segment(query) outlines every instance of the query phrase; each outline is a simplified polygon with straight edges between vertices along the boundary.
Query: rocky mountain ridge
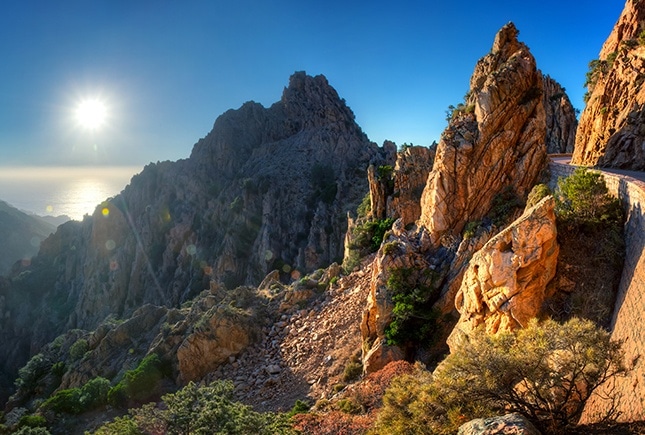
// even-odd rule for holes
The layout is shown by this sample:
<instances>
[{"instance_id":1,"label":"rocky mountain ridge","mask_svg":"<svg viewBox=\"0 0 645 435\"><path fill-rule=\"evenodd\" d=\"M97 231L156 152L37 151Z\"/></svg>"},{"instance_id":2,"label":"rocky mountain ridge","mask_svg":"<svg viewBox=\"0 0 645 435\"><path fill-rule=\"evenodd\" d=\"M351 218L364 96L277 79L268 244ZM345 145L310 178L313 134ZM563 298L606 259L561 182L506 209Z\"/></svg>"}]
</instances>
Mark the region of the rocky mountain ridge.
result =
<instances>
[{"instance_id":1,"label":"rocky mountain ridge","mask_svg":"<svg viewBox=\"0 0 645 435\"><path fill-rule=\"evenodd\" d=\"M31 265L19 268L2 285L0 292L4 299L0 336L4 346L0 349L1 371L6 375L4 392L21 365L43 345L70 328L93 329L107 317L126 318L147 302L174 308L208 288L210 279L223 282L230 289L244 283L258 284L269 271L277 268L285 280L297 279L300 275L342 258L347 212L356 208L368 189L365 171L370 164L380 165L392 160L393 149L379 148L367 138L355 121L351 111L323 76L312 77L302 72L293 74L281 100L267 109L252 101L219 117L210 133L196 144L190 159L150 164L119 195L98 207L92 216L80 222L68 222L46 241Z\"/></svg>"}]
</instances>

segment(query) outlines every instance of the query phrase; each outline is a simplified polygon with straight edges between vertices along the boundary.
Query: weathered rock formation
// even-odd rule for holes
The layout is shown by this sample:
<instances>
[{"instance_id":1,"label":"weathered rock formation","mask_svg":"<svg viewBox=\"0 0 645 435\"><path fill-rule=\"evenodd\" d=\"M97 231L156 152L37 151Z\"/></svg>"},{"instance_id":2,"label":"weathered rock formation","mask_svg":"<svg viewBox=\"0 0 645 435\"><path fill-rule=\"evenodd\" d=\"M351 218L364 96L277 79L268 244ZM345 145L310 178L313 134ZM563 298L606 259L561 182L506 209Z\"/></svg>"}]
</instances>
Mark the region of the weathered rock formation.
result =
<instances>
[{"instance_id":1,"label":"weathered rock formation","mask_svg":"<svg viewBox=\"0 0 645 435\"><path fill-rule=\"evenodd\" d=\"M540 435L540 433L529 420L519 413L512 413L507 415L487 418L481 418L472 420L464 424L459 428L458 435Z\"/></svg>"},{"instance_id":2,"label":"weathered rock formation","mask_svg":"<svg viewBox=\"0 0 645 435\"><path fill-rule=\"evenodd\" d=\"M370 373L379 370L389 363L405 358L405 351L398 346L388 345L385 336L385 331L392 320L392 313L394 305L392 298L392 291L387 284L391 276L398 271L405 271L416 276L408 277L410 281L428 286L432 284L432 275L423 272L431 269L431 265L422 253L421 240L413 234L408 234L403 227L403 223L400 218L394 224L390 236L385 239L372 264L372 273L366 307L363 312L361 323L361 333L363 340L362 358L364 371Z\"/></svg>"},{"instance_id":3,"label":"weathered rock formation","mask_svg":"<svg viewBox=\"0 0 645 435\"><path fill-rule=\"evenodd\" d=\"M543 78L543 102L545 110L546 128L546 141L547 151L549 154L572 153L574 149L577 125L576 113L563 87L550 76L546 75Z\"/></svg>"},{"instance_id":4,"label":"weathered rock formation","mask_svg":"<svg viewBox=\"0 0 645 435\"><path fill-rule=\"evenodd\" d=\"M555 275L559 248L556 240L557 234L554 209L554 198L549 196L541 201L508 227L488 241L471 259L455 301L456 307L460 314L460 319L447 342L451 348L457 345L474 330L483 325L488 333L493 334L502 331L510 331L526 325L530 319L537 317L540 313L544 302L548 296L547 285Z\"/></svg>"},{"instance_id":5,"label":"weathered rock formation","mask_svg":"<svg viewBox=\"0 0 645 435\"><path fill-rule=\"evenodd\" d=\"M598 59L591 62L587 79L588 93L588 102L580 118L572 164L640 170L645 170L645 153L643 146L645 139L645 89L642 84L645 80L645 48L640 37L645 28L645 3L641 0L628 0L622 13L613 30L603 46Z\"/></svg>"},{"instance_id":6,"label":"weathered rock formation","mask_svg":"<svg viewBox=\"0 0 645 435\"><path fill-rule=\"evenodd\" d=\"M292 279L342 258L347 210L354 210L369 189L365 176L368 165L382 166L386 152L368 139L354 120L353 113L323 76L311 77L302 72L294 74L280 101L267 108L251 101L239 109L226 112L217 119L212 131L196 144L189 159L148 165L121 194L98 207L94 214L80 222L69 222L43 243L43 247L30 266L17 270L5 287L0 288L0 297L4 297L4 311L0 317L0 370L10 379L21 365L43 345L63 331L73 328L94 329L107 315L125 319L145 303L175 307L207 288L211 279L223 281L229 289L244 283L259 283L270 270L279 269L283 279Z\"/></svg>"},{"instance_id":7,"label":"weathered rock formation","mask_svg":"<svg viewBox=\"0 0 645 435\"><path fill-rule=\"evenodd\" d=\"M492 51L478 62L472 77L466 104L457 108L437 148L435 159L421 198L421 214L414 233L407 233L402 219L396 222L375 258L370 294L361 325L364 369L368 373L382 367L389 361L411 351L388 345L385 332L392 319L393 293L388 287L388 280L395 270L407 270L413 275L406 284L409 288L424 288L424 305L435 305L443 315L436 325L440 339L445 339L454 324L449 318L454 310L453 301L472 253L486 242L503 222L492 223L488 215L496 202L510 191L513 197L525 198L546 164L546 126L542 95L543 89L542 77L528 48L517 40L518 30L509 22L496 36ZM480 228L473 237L464 238L461 233L468 222L477 222Z\"/></svg>"},{"instance_id":8,"label":"weathered rock formation","mask_svg":"<svg viewBox=\"0 0 645 435\"><path fill-rule=\"evenodd\" d=\"M443 236L459 236L467 222L481 220L489 211L494 198L505 189L510 189L521 198L526 196L546 163L546 128L542 92L543 87L542 74L537 70L535 61L527 46L517 40L518 30L510 23L502 28L497 35L490 53L478 61L470 83L470 89L464 110L460 113L456 113L443 135L438 147L433 169L422 197L422 213L418 224L428 229L434 247L438 247Z\"/></svg>"},{"instance_id":9,"label":"weathered rock formation","mask_svg":"<svg viewBox=\"0 0 645 435\"><path fill-rule=\"evenodd\" d=\"M420 198L427 182L428 175L432 169L435 153L435 147L408 146L395 154L396 146L393 142L386 141L383 146L384 150L392 150L396 157L393 167L387 164L376 169L373 165L368 170L368 178L370 191L370 218L378 220L388 218L396 219L401 218L405 225L413 223L418 219L421 213Z\"/></svg>"},{"instance_id":10,"label":"weathered rock formation","mask_svg":"<svg viewBox=\"0 0 645 435\"><path fill-rule=\"evenodd\" d=\"M420 198L427 182L427 178L433 167L436 149L433 147L409 146L398 153L393 173L393 193L388 206L388 217L396 219L400 218L404 225L412 224L418 220L421 214Z\"/></svg>"}]
</instances>

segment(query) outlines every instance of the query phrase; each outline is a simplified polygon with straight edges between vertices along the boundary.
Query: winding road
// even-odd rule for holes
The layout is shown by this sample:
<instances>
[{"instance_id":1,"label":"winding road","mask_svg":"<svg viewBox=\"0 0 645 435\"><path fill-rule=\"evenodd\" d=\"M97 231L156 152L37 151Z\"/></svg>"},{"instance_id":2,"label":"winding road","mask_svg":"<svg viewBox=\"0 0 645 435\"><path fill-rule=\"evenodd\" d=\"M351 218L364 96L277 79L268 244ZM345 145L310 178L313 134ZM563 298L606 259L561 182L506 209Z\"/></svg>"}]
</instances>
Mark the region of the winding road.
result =
<instances>
[{"instance_id":1,"label":"winding road","mask_svg":"<svg viewBox=\"0 0 645 435\"><path fill-rule=\"evenodd\" d=\"M645 172L639 171L626 170L610 168L593 168L593 167L589 169L600 170L598 171L614 174L627 176L635 179L641 181L645 182ZM572 156L559 154L560 155L555 155L549 156L552 162L560 164L570 165L571 160Z\"/></svg>"}]
</instances>

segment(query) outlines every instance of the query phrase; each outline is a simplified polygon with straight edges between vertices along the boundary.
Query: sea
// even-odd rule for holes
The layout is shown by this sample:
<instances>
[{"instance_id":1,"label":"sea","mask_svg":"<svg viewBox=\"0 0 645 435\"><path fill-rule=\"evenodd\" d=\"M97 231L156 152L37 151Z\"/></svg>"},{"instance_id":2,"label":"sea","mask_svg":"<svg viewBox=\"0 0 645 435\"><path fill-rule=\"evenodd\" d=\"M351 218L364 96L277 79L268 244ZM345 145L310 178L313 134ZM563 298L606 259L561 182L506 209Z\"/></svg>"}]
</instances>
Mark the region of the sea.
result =
<instances>
[{"instance_id":1,"label":"sea","mask_svg":"<svg viewBox=\"0 0 645 435\"><path fill-rule=\"evenodd\" d=\"M120 193L130 181L133 175L142 172L143 166L129 166L95 167L80 166L76 167L0 167L0 199L25 212L42 216L55 216L66 215L73 220L82 220L84 215L93 213L95 208L104 201Z\"/></svg>"}]
</instances>

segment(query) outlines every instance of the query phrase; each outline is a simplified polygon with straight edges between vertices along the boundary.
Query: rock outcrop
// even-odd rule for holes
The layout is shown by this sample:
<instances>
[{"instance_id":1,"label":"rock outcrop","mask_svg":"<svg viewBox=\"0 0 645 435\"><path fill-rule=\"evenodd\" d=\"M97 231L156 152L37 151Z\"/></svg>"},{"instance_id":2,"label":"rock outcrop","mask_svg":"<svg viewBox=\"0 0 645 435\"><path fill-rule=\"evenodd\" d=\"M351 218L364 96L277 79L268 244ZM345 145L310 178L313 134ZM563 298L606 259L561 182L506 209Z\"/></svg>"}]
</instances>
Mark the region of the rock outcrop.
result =
<instances>
[{"instance_id":1,"label":"rock outcrop","mask_svg":"<svg viewBox=\"0 0 645 435\"><path fill-rule=\"evenodd\" d=\"M500 30L495 39L491 53L479 60L471 79L471 86L465 104L456 108L437 148L433 166L423 191L420 203L420 214L415 231L407 232L402 218L396 221L375 258L370 294L361 325L364 369L368 373L382 367L396 356L412 357L406 342L390 347L385 333L392 320L394 291L387 285L393 271L406 271L406 289L424 289L408 296L428 312L434 307L441 316L432 327L436 344L448 337L453 325L454 299L471 256L513 215L513 200L525 198L546 164L546 125L542 94L543 90L542 75L527 47L517 40L518 31L510 22ZM487 214L501 214L492 208L495 203L503 203L508 215L493 221ZM470 221L478 230L466 239L461 233ZM433 349L431 353L440 354L445 349Z\"/></svg>"},{"instance_id":2,"label":"rock outcrop","mask_svg":"<svg viewBox=\"0 0 645 435\"><path fill-rule=\"evenodd\" d=\"M428 176L433 167L436 149L434 146L428 148L419 146L411 146L405 148L398 153L393 173L393 191L388 208L387 214L389 218L401 219L404 225L415 223L419 218L421 214L421 209L420 198L427 182Z\"/></svg>"},{"instance_id":3,"label":"rock outcrop","mask_svg":"<svg viewBox=\"0 0 645 435\"><path fill-rule=\"evenodd\" d=\"M457 345L473 331L483 325L488 333L493 334L503 331L510 331L525 326L530 319L537 317L540 313L544 302L548 296L547 285L555 275L559 248L556 240L557 234L554 209L554 198L549 196L542 200L509 226L486 243L483 248L475 253L471 259L455 301L456 307L460 314L460 319L447 342L451 348Z\"/></svg>"},{"instance_id":4,"label":"rock outcrop","mask_svg":"<svg viewBox=\"0 0 645 435\"><path fill-rule=\"evenodd\" d=\"M545 108L546 128L546 140L547 152L550 154L573 153L575 143L576 131L578 123L575 111L564 88L556 81L546 74L543 78L543 103Z\"/></svg>"},{"instance_id":5,"label":"rock outcrop","mask_svg":"<svg viewBox=\"0 0 645 435\"><path fill-rule=\"evenodd\" d=\"M372 273L366 307L363 312L361 323L361 335L363 339L362 359L364 371L370 373L379 370L392 361L403 359L405 355L405 350L398 346L388 345L385 332L392 319L392 313L394 306L390 284L391 277L398 272L405 271L407 281L427 287L432 285L433 276L425 271L430 271L432 266L425 257L421 248L422 241L413 234L408 234L403 227L403 223L401 218L394 223L390 236L385 239L372 264Z\"/></svg>"},{"instance_id":6,"label":"rock outcrop","mask_svg":"<svg viewBox=\"0 0 645 435\"><path fill-rule=\"evenodd\" d=\"M613 30L603 46L598 59L591 62L587 78L587 104L580 118L572 164L640 170L645 170L645 152L642 145L645 141L645 77L645 47L641 41L641 34L645 29L645 3L641 0L628 0L622 13Z\"/></svg>"},{"instance_id":7,"label":"rock outcrop","mask_svg":"<svg viewBox=\"0 0 645 435\"><path fill-rule=\"evenodd\" d=\"M512 413L503 416L474 419L464 424L459 428L458 435L541 435L531 422L526 419L521 413Z\"/></svg>"},{"instance_id":8,"label":"rock outcrop","mask_svg":"<svg viewBox=\"0 0 645 435\"><path fill-rule=\"evenodd\" d=\"M459 236L467 222L480 220L487 215L496 196L506 189L510 189L520 197L526 197L546 163L546 133L545 114L542 96L543 85L542 75L536 67L535 61L527 46L517 40L518 30L510 23L502 28L497 35L490 53L478 61L470 83L470 90L463 109L456 111L438 146L433 169L423 193L421 205L422 211L418 224L428 229L434 247L438 247L443 236Z\"/></svg>"},{"instance_id":9,"label":"rock outcrop","mask_svg":"<svg viewBox=\"0 0 645 435\"><path fill-rule=\"evenodd\" d=\"M221 115L208 135L196 143L189 159L151 164L134 177L122 193L98 207L92 217L62 225L44 244L30 265L16 270L5 287L0 287L0 297L4 297L4 312L0 319L0 370L10 378L40 347L64 331L72 328L93 329L108 316L127 318L144 303L176 307L208 288L210 279L224 282L230 290L244 283L258 284L269 271L279 269L282 280L290 280L342 258L348 210L354 210L369 189L365 174L369 165L382 166L388 152L370 142L355 121L353 113L323 76L311 77L302 72L294 74L280 101L266 109L253 101Z\"/></svg>"},{"instance_id":10,"label":"rock outcrop","mask_svg":"<svg viewBox=\"0 0 645 435\"><path fill-rule=\"evenodd\" d=\"M370 218L380 220L387 218L397 219L401 218L405 226L414 223L419 217L421 213L420 204L421 195L433 166L436 147L407 146L397 153L395 144L386 140L383 146L384 150L392 150L396 157L394 165L384 165L377 168L372 165L368 170L368 178L370 190Z\"/></svg>"}]
</instances>

